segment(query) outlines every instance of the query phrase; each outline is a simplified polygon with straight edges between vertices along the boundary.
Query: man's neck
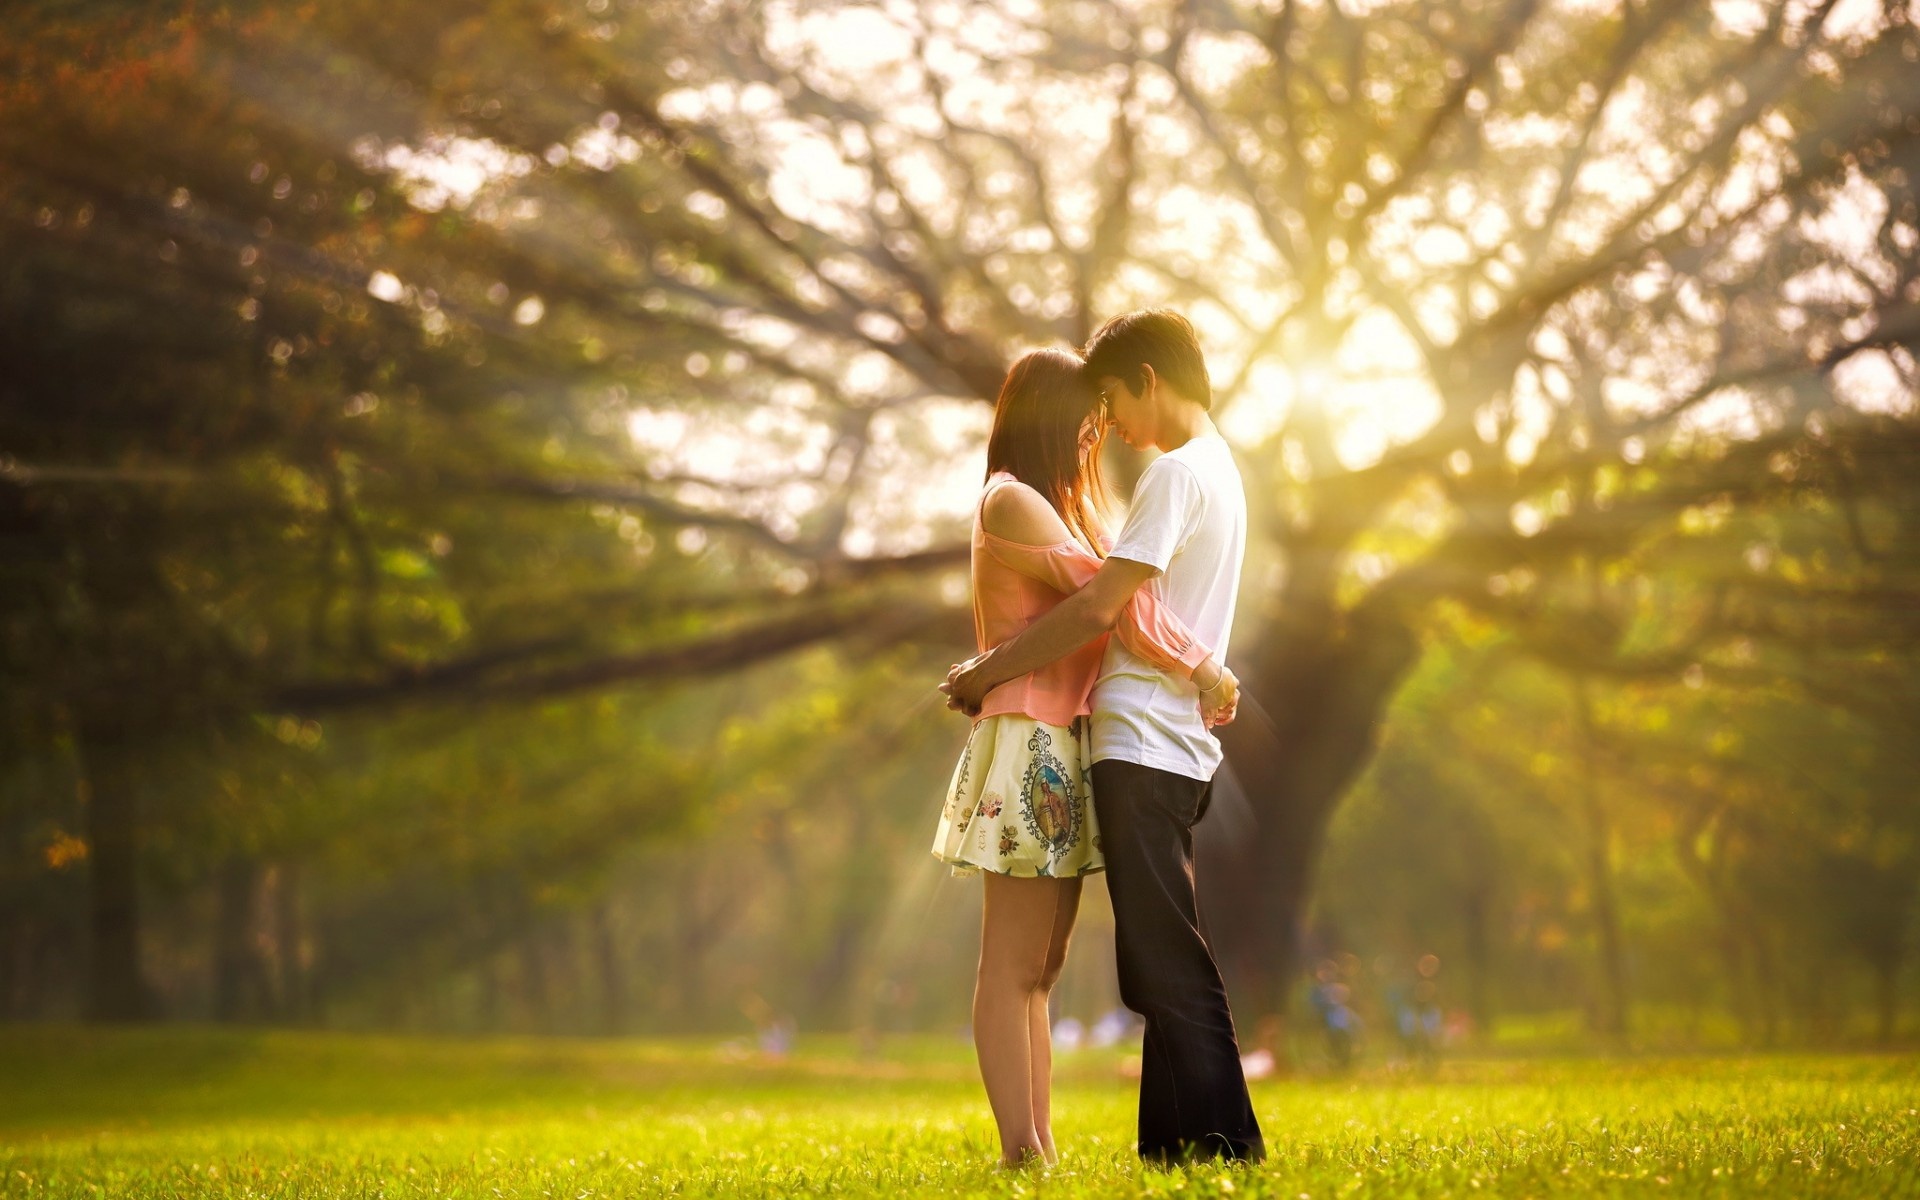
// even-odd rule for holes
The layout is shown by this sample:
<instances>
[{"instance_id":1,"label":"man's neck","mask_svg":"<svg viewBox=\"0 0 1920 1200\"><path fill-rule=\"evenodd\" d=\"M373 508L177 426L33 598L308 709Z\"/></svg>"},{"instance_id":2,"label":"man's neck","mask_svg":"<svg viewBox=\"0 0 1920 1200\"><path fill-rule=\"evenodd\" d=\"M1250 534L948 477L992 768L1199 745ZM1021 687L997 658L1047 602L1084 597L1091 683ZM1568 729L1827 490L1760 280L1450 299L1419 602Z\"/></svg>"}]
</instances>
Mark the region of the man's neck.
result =
<instances>
[{"instance_id":1,"label":"man's neck","mask_svg":"<svg viewBox=\"0 0 1920 1200\"><path fill-rule=\"evenodd\" d=\"M1162 451L1171 451L1179 448L1195 438L1217 433L1208 411L1196 403L1184 400L1178 400L1169 405L1161 420L1157 445Z\"/></svg>"}]
</instances>

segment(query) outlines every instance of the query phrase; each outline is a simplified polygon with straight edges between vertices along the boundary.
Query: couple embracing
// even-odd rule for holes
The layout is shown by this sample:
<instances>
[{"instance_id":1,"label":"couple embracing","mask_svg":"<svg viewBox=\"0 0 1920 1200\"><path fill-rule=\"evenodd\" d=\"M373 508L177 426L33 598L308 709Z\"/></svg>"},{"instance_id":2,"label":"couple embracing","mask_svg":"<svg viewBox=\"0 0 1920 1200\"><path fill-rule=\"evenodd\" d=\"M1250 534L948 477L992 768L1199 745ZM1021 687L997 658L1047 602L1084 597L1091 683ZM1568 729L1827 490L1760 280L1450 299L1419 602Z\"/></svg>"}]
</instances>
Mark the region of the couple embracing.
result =
<instances>
[{"instance_id":1,"label":"couple embracing","mask_svg":"<svg viewBox=\"0 0 1920 1200\"><path fill-rule=\"evenodd\" d=\"M972 542L973 603L979 655L953 669L941 690L975 721L947 794L932 852L955 867L984 874L984 919L972 1023L980 1067L1008 1165L1056 1158L1051 1129L1049 993L1062 968L1085 874L1108 871L1121 999L1144 1019L1138 1151L1150 1163L1199 1157L1257 1161L1265 1151L1245 1083L1224 985L1198 922L1192 867L1192 828L1206 811L1221 749L1209 729L1234 718L1239 684L1224 664L1244 551L1246 507L1237 467L1209 416L1212 389L1194 330L1177 312L1147 309L1108 321L1079 356L1055 350L1031 351L1013 365L998 396ZM1100 444L1111 427L1133 447L1164 451L1143 473L1117 539L1101 524Z\"/></svg>"}]
</instances>

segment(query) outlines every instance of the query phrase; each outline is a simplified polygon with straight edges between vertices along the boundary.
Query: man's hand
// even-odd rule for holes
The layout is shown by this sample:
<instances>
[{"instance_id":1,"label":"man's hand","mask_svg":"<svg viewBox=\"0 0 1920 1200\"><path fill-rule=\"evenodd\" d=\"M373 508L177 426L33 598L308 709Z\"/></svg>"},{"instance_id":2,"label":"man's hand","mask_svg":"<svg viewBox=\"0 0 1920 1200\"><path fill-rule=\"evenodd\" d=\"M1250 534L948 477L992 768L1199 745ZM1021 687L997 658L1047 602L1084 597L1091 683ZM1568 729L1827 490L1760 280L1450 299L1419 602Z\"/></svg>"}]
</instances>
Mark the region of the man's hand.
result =
<instances>
[{"instance_id":1,"label":"man's hand","mask_svg":"<svg viewBox=\"0 0 1920 1200\"><path fill-rule=\"evenodd\" d=\"M1204 724L1211 728L1231 723L1236 718L1239 695L1239 685L1236 675L1222 665L1219 669L1219 679L1212 686L1203 688L1200 694L1200 706Z\"/></svg>"},{"instance_id":2,"label":"man's hand","mask_svg":"<svg viewBox=\"0 0 1920 1200\"><path fill-rule=\"evenodd\" d=\"M984 653L951 668L946 681L938 689L947 696L947 708L972 716L977 715L991 686L982 667L988 654Z\"/></svg>"}]
</instances>

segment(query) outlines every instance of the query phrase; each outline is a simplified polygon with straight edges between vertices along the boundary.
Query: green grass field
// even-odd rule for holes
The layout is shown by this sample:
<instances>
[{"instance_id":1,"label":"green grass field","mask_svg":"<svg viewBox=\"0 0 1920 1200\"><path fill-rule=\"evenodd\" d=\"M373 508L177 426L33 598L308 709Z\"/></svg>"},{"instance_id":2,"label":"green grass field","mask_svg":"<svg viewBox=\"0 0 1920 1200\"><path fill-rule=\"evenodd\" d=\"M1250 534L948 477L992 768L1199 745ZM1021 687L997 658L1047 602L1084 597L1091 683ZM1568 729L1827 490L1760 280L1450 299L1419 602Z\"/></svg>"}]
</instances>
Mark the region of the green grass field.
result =
<instances>
[{"instance_id":1,"label":"green grass field","mask_svg":"<svg viewBox=\"0 0 1920 1200\"><path fill-rule=\"evenodd\" d=\"M1143 1172L1130 1153L1133 1089L1110 1052L1064 1055L1056 1124L1064 1160L1048 1174L998 1172L988 1115L966 1044L950 1039L899 1040L864 1062L840 1042L808 1042L782 1063L742 1060L714 1042L430 1039L184 1029L104 1032L60 1027L0 1028L0 1196L557 1197L967 1194L997 1196L1453 1196L1579 1194L1920 1196L1920 1058L1868 1056L1453 1062L1422 1078L1383 1072L1258 1084L1255 1099L1273 1154L1262 1168Z\"/></svg>"}]
</instances>

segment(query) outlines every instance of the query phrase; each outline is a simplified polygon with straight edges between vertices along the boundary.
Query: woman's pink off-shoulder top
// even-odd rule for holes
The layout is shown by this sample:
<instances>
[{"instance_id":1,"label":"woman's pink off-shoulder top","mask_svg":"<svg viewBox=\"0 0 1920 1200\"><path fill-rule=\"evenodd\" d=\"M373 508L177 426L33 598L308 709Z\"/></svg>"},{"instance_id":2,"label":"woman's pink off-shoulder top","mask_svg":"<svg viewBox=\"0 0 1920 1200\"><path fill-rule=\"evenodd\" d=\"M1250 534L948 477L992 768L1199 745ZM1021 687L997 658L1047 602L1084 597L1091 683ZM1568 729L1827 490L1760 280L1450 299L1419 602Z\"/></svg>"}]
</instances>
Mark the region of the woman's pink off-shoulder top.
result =
<instances>
[{"instance_id":1,"label":"woman's pink off-shoulder top","mask_svg":"<svg viewBox=\"0 0 1920 1200\"><path fill-rule=\"evenodd\" d=\"M975 511L972 541L973 607L978 648L983 652L1015 636L1094 576L1103 561L1080 542L1071 539L1043 547L1010 541L986 532L983 517L985 500L996 486L1016 480L1010 472L996 472L989 480ZM1022 714L1047 724L1063 726L1091 712L1090 699L1107 641L1105 634L1055 662L989 691L976 720L995 714ZM1131 598L1114 632L1129 650L1162 668L1187 676L1212 653L1147 587L1140 588Z\"/></svg>"}]
</instances>

